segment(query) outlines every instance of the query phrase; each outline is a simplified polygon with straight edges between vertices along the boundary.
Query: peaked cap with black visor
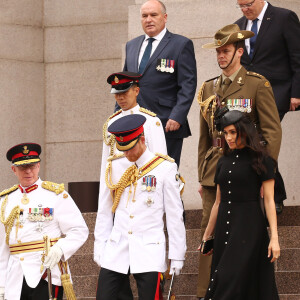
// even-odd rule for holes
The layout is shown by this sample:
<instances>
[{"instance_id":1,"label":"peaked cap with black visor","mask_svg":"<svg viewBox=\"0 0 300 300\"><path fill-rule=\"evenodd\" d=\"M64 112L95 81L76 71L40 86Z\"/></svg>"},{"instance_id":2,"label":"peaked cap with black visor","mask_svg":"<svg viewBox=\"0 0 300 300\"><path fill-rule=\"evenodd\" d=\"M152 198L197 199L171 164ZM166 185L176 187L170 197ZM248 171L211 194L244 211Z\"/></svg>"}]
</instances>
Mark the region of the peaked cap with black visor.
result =
<instances>
[{"instance_id":1,"label":"peaked cap with black visor","mask_svg":"<svg viewBox=\"0 0 300 300\"><path fill-rule=\"evenodd\" d=\"M138 85L139 79L140 79L142 75L137 73L124 71L125 72L120 72L111 74L107 79L107 83L111 84L111 93L114 94L121 93L125 92L130 89L133 84L134 84Z\"/></svg>"},{"instance_id":2,"label":"peaked cap with black visor","mask_svg":"<svg viewBox=\"0 0 300 300\"><path fill-rule=\"evenodd\" d=\"M121 151L127 151L133 148L137 143L140 137L144 131L143 125L146 121L146 119L143 115L135 114L125 116L117 120L111 124L108 128L108 132L114 134L116 138L116 148Z\"/></svg>"},{"instance_id":3,"label":"peaked cap with black visor","mask_svg":"<svg viewBox=\"0 0 300 300\"><path fill-rule=\"evenodd\" d=\"M12 162L12 164L16 166L32 164L35 163L40 162L40 158L39 156L41 153L41 147L39 144L33 143L23 143L15 146L9 149L6 155L7 159Z\"/></svg>"}]
</instances>

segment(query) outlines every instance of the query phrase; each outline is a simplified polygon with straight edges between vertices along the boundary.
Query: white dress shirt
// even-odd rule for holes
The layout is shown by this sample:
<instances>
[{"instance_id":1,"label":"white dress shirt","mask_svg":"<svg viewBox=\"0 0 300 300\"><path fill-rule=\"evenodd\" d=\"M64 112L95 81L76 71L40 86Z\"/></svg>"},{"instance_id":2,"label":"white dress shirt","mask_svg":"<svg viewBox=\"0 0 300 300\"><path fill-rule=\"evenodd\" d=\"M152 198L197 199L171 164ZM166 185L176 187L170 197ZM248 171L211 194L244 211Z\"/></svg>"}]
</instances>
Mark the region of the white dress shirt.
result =
<instances>
[{"instance_id":1,"label":"white dress shirt","mask_svg":"<svg viewBox=\"0 0 300 300\"><path fill-rule=\"evenodd\" d=\"M167 29L166 30L166 26L158 35L153 37L155 39L152 43L152 48L150 56L150 58L152 54L153 54L160 42L163 38L165 34ZM140 66L140 63L146 48L148 44L148 40L150 37L146 34L145 33L145 38L142 44L139 55L138 63Z\"/></svg>"},{"instance_id":2,"label":"white dress shirt","mask_svg":"<svg viewBox=\"0 0 300 300\"><path fill-rule=\"evenodd\" d=\"M259 33L260 27L265 13L269 3L265 2L264 6L261 12L257 18L258 19L257 24L257 34ZM248 55L250 52L250 38L249 38L245 40L245 45ZM248 20L247 24L246 29L247 30L251 31L251 29L253 22L252 20Z\"/></svg>"}]
</instances>

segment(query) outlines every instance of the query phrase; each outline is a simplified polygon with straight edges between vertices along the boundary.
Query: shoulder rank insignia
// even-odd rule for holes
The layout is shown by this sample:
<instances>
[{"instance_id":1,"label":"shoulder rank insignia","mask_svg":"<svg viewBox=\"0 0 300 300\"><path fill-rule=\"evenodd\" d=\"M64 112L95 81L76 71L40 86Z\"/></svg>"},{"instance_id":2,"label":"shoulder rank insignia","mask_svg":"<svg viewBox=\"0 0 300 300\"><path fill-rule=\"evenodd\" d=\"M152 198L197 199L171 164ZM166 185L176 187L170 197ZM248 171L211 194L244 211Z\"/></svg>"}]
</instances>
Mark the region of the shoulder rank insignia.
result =
<instances>
[{"instance_id":1,"label":"shoulder rank insignia","mask_svg":"<svg viewBox=\"0 0 300 300\"><path fill-rule=\"evenodd\" d=\"M0 197L7 195L14 191L18 189L18 184L17 184L12 187L8 189L3 190L0 194Z\"/></svg>"},{"instance_id":2,"label":"shoulder rank insignia","mask_svg":"<svg viewBox=\"0 0 300 300\"><path fill-rule=\"evenodd\" d=\"M149 115L153 117L157 116L155 115L157 114L149 110L142 107L141 108L140 106L139 111Z\"/></svg>"},{"instance_id":3,"label":"shoulder rank insignia","mask_svg":"<svg viewBox=\"0 0 300 300\"><path fill-rule=\"evenodd\" d=\"M160 157L168 161L173 163L174 162L176 161L172 158L170 156L159 153L155 153L155 155Z\"/></svg>"},{"instance_id":4,"label":"shoulder rank insignia","mask_svg":"<svg viewBox=\"0 0 300 300\"><path fill-rule=\"evenodd\" d=\"M261 79L262 79L266 78L262 75L254 72L249 71L248 70L246 74L252 76L257 77Z\"/></svg>"},{"instance_id":5,"label":"shoulder rank insignia","mask_svg":"<svg viewBox=\"0 0 300 300\"><path fill-rule=\"evenodd\" d=\"M59 184L47 181L43 181L45 182L42 182L42 186L43 188L56 193L57 195L63 192L64 190L64 184Z\"/></svg>"}]
</instances>

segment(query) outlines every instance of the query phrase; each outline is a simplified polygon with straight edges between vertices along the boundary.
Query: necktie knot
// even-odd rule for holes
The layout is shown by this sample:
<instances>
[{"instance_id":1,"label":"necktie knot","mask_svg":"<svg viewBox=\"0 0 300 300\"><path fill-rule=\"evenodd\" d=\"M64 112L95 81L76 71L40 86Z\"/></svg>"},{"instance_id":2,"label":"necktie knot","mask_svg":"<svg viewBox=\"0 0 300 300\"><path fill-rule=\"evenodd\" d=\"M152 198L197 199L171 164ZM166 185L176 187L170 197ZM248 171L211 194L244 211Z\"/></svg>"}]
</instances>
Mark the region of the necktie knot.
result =
<instances>
[{"instance_id":1,"label":"necktie knot","mask_svg":"<svg viewBox=\"0 0 300 300\"><path fill-rule=\"evenodd\" d=\"M232 81L231 80L230 78L226 77L223 82L223 88L222 86L223 92L224 93L225 93L230 85Z\"/></svg>"}]
</instances>

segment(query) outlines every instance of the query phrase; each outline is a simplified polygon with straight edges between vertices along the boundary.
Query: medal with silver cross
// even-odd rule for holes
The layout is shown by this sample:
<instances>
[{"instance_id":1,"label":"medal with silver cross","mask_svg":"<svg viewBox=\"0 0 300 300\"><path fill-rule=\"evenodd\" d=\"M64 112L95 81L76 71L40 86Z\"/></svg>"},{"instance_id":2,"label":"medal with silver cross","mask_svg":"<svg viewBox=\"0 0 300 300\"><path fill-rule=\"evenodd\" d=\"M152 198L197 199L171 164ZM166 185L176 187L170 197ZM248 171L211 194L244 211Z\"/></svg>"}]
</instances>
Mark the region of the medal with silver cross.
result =
<instances>
[{"instance_id":1,"label":"medal with silver cross","mask_svg":"<svg viewBox=\"0 0 300 300\"><path fill-rule=\"evenodd\" d=\"M145 202L148 207L150 207L153 203L154 205L154 200L150 197L148 197L148 198Z\"/></svg>"}]
</instances>

